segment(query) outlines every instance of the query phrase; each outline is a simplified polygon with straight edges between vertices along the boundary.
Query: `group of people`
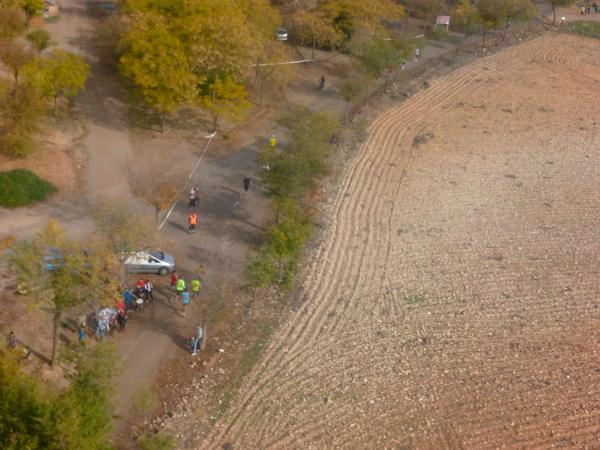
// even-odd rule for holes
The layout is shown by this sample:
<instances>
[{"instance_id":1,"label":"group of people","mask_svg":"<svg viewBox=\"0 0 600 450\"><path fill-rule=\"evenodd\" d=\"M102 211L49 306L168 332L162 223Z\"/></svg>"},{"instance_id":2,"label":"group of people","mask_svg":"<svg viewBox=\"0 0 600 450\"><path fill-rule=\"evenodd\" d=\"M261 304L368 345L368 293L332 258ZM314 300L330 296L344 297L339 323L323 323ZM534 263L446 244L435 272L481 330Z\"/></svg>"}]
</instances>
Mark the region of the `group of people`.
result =
<instances>
[{"instance_id":1,"label":"group of people","mask_svg":"<svg viewBox=\"0 0 600 450\"><path fill-rule=\"evenodd\" d=\"M587 5L587 9L585 5L581 6L580 11L581 15L587 14L591 14L591 10L594 9L594 12L597 13L599 12L599 9L598 5L594 2L590 7L589 2Z\"/></svg>"},{"instance_id":2,"label":"group of people","mask_svg":"<svg viewBox=\"0 0 600 450\"><path fill-rule=\"evenodd\" d=\"M144 304L154 301L153 290L154 292L154 285L149 279L140 279L131 287L125 287L122 296L113 306L100 309L95 315L93 319L93 327L94 333L98 338L103 339L112 334L116 328L120 332L124 332L128 318L128 312L134 310L140 310ZM79 342L84 343L87 337L87 331L88 319L84 314L77 319L79 331Z\"/></svg>"},{"instance_id":3,"label":"group of people","mask_svg":"<svg viewBox=\"0 0 600 450\"><path fill-rule=\"evenodd\" d=\"M178 302L180 301L182 305L182 317L185 317L187 308L192 298L198 298L202 282L198 278L192 279L188 290L185 280L178 275L175 270L171 275L171 288L176 290L176 298Z\"/></svg>"}]
</instances>

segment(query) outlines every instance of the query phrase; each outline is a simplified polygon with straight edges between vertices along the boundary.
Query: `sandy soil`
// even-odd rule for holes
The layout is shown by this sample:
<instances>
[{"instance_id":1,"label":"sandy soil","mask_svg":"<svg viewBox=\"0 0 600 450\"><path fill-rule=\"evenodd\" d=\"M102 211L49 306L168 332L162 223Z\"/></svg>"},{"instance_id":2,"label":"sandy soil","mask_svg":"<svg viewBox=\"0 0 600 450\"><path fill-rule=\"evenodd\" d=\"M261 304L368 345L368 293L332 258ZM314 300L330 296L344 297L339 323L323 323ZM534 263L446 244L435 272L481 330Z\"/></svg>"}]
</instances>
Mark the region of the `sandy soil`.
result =
<instances>
[{"instance_id":1,"label":"sandy soil","mask_svg":"<svg viewBox=\"0 0 600 450\"><path fill-rule=\"evenodd\" d=\"M328 225L323 240L310 262L299 297L303 306L281 327L228 410L204 442L182 441L182 448L301 448L597 448L600 431L600 406L598 368L600 304L598 228L600 224L600 129L597 106L600 99L600 42L567 35L547 35L480 60L431 82L429 87L382 115L372 124L367 142L348 166L339 189L328 206ZM191 430L195 423L182 420L176 428Z\"/></svg>"}]
</instances>

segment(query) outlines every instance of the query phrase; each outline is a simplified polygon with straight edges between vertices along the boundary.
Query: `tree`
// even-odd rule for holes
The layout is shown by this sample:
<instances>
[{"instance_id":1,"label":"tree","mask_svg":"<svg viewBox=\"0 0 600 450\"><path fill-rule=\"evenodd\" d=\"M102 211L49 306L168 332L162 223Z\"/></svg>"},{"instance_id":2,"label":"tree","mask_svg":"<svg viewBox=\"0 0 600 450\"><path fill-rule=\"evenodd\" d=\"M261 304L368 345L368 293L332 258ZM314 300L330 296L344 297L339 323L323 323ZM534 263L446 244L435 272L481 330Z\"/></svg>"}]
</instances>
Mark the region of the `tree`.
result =
<instances>
[{"instance_id":1,"label":"tree","mask_svg":"<svg viewBox=\"0 0 600 450\"><path fill-rule=\"evenodd\" d=\"M553 14L553 18L552 25L555 25L556 19L556 8L559 7L565 7L570 5L575 2L573 1L575 0L549 0L550 5L552 9Z\"/></svg>"},{"instance_id":2,"label":"tree","mask_svg":"<svg viewBox=\"0 0 600 450\"><path fill-rule=\"evenodd\" d=\"M425 33L427 23L430 23L441 10L443 5L440 0L409 0L405 5L406 7L414 12L416 17L420 18L423 22L422 28L422 32Z\"/></svg>"},{"instance_id":3,"label":"tree","mask_svg":"<svg viewBox=\"0 0 600 450\"><path fill-rule=\"evenodd\" d=\"M303 45L310 45L312 48L312 54L311 58L314 59L314 54L316 47L327 49L332 49L341 43L344 37L342 33L331 24L319 10L300 10L291 16L288 25L292 32L295 40Z\"/></svg>"},{"instance_id":4,"label":"tree","mask_svg":"<svg viewBox=\"0 0 600 450\"><path fill-rule=\"evenodd\" d=\"M133 82L139 95L147 105L159 111L161 118L161 132L164 131L165 115L193 102L196 96L196 86L199 82L198 77L194 73L189 54L189 48L178 38L174 29L169 24L168 19L154 12L134 14L130 28L124 33L120 44L123 50L119 60L119 65L121 73Z\"/></svg>"},{"instance_id":5,"label":"tree","mask_svg":"<svg viewBox=\"0 0 600 450\"><path fill-rule=\"evenodd\" d=\"M537 12L535 5L529 0L503 0L501 4L503 13L504 27L502 39L504 40L510 25L514 22L528 22L534 18Z\"/></svg>"},{"instance_id":6,"label":"tree","mask_svg":"<svg viewBox=\"0 0 600 450\"><path fill-rule=\"evenodd\" d=\"M5 44L12 39L22 33L25 28L25 20L24 13L17 0L0 0L0 44L4 45Z\"/></svg>"},{"instance_id":7,"label":"tree","mask_svg":"<svg viewBox=\"0 0 600 450\"><path fill-rule=\"evenodd\" d=\"M74 449L107 450L111 448L107 436L111 426L112 410L110 399L115 371L115 350L105 342L88 349L79 349L77 353L71 352L71 360L74 369L69 378L69 387L60 390L53 386L48 386L48 381L26 373L21 369L16 352L6 351L0 352L0 445L7 450L55 450Z\"/></svg>"},{"instance_id":8,"label":"tree","mask_svg":"<svg viewBox=\"0 0 600 450\"><path fill-rule=\"evenodd\" d=\"M43 13L45 5L44 0L20 0L20 4L25 14L27 24L29 24L30 20L33 16L40 15Z\"/></svg>"},{"instance_id":9,"label":"tree","mask_svg":"<svg viewBox=\"0 0 600 450\"><path fill-rule=\"evenodd\" d=\"M462 0L455 10L454 15L454 21L460 25L465 32L466 36L469 36L474 33L476 29L479 29L482 20L473 2L469 0Z\"/></svg>"},{"instance_id":10,"label":"tree","mask_svg":"<svg viewBox=\"0 0 600 450\"><path fill-rule=\"evenodd\" d=\"M179 193L179 188L176 182L178 174L182 173L186 168L179 163L177 158L173 158L169 163L162 154L154 157L148 157L138 161L129 168L131 185L135 195L144 200L154 208L156 225L159 225L161 212L168 208L177 200Z\"/></svg>"},{"instance_id":11,"label":"tree","mask_svg":"<svg viewBox=\"0 0 600 450\"><path fill-rule=\"evenodd\" d=\"M384 17L389 20L400 19L404 16L404 11L403 7L392 0L373 0L369 1L359 0L325 0L317 7L327 19L331 25L349 40L357 27L362 27L374 31L379 31L382 29L381 22Z\"/></svg>"},{"instance_id":12,"label":"tree","mask_svg":"<svg viewBox=\"0 0 600 450\"><path fill-rule=\"evenodd\" d=\"M209 78L201 87L201 92L200 94L202 107L211 113L213 122L213 131L217 130L218 119L221 117L231 120L236 120L242 117L245 111L251 106L247 99L247 92L243 84L236 82L232 75L223 75Z\"/></svg>"},{"instance_id":13,"label":"tree","mask_svg":"<svg viewBox=\"0 0 600 450\"><path fill-rule=\"evenodd\" d=\"M357 83L349 81L345 83L340 87L340 92L342 96L346 102L345 115L345 122L348 122L350 106L351 102L355 100L360 94L362 90L361 86Z\"/></svg>"},{"instance_id":14,"label":"tree","mask_svg":"<svg viewBox=\"0 0 600 450\"><path fill-rule=\"evenodd\" d=\"M10 156L22 157L33 151L34 145L32 136L39 128L45 109L43 99L36 88L29 83L20 83L15 87L10 87L0 80L0 152Z\"/></svg>"},{"instance_id":15,"label":"tree","mask_svg":"<svg viewBox=\"0 0 600 450\"><path fill-rule=\"evenodd\" d=\"M42 29L34 29L27 34L26 38L39 53L43 52L47 48L51 45L51 38L48 32Z\"/></svg>"},{"instance_id":16,"label":"tree","mask_svg":"<svg viewBox=\"0 0 600 450\"><path fill-rule=\"evenodd\" d=\"M53 324L53 339L51 365L55 363L58 347L58 332L62 315L67 308L88 301L108 300L111 304L118 296L118 284L113 281L113 270L105 263L110 259L95 242L90 242L90 247L67 240L61 226L51 219L32 241L21 241L16 243L10 259L17 271L17 281L28 286L29 295L33 296L41 307L51 312Z\"/></svg>"},{"instance_id":17,"label":"tree","mask_svg":"<svg viewBox=\"0 0 600 450\"><path fill-rule=\"evenodd\" d=\"M3 46L0 50L0 59L5 66L11 71L14 81L14 88L16 89L19 79L20 73L23 67L31 61L34 57L33 53L22 43L18 41L11 41Z\"/></svg>"},{"instance_id":18,"label":"tree","mask_svg":"<svg viewBox=\"0 0 600 450\"><path fill-rule=\"evenodd\" d=\"M124 203L116 201L107 201L98 203L93 206L92 214L95 220L98 234L106 243L113 253L117 255L126 252L137 251L144 248L155 246L157 238L155 227L148 226L145 221L139 220L139 214Z\"/></svg>"},{"instance_id":19,"label":"tree","mask_svg":"<svg viewBox=\"0 0 600 450\"><path fill-rule=\"evenodd\" d=\"M36 60L33 64L28 67L27 75L32 84L36 85L43 96L53 100L54 108L54 113L56 116L58 99L61 97L68 99L74 98L84 86L90 71L89 66L81 56L70 53L61 49L55 49L49 58L41 58Z\"/></svg>"},{"instance_id":20,"label":"tree","mask_svg":"<svg viewBox=\"0 0 600 450\"><path fill-rule=\"evenodd\" d=\"M385 83L388 83L389 74L404 62L413 51L413 44L407 40L400 38L391 41L375 38L364 43L355 50L354 55L360 66L368 75L374 78L378 78L384 74L386 75Z\"/></svg>"}]
</instances>

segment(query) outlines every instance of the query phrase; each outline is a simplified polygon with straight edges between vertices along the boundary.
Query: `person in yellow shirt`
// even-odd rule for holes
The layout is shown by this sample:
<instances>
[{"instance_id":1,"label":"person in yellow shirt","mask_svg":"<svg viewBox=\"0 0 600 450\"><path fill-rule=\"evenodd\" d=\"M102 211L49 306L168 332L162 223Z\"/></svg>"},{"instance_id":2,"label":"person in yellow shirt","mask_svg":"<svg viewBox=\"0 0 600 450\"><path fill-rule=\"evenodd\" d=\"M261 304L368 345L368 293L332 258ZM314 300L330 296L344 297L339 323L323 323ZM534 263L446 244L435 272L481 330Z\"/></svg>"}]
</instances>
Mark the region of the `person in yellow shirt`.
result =
<instances>
[{"instance_id":1,"label":"person in yellow shirt","mask_svg":"<svg viewBox=\"0 0 600 450\"><path fill-rule=\"evenodd\" d=\"M275 135L271 135L271 137L269 141L269 144L272 149L275 149L277 144L277 141Z\"/></svg>"},{"instance_id":2,"label":"person in yellow shirt","mask_svg":"<svg viewBox=\"0 0 600 450\"><path fill-rule=\"evenodd\" d=\"M190 287L191 285L192 297L194 298L198 298L200 289L201 287L201 281L198 279L192 279Z\"/></svg>"}]
</instances>

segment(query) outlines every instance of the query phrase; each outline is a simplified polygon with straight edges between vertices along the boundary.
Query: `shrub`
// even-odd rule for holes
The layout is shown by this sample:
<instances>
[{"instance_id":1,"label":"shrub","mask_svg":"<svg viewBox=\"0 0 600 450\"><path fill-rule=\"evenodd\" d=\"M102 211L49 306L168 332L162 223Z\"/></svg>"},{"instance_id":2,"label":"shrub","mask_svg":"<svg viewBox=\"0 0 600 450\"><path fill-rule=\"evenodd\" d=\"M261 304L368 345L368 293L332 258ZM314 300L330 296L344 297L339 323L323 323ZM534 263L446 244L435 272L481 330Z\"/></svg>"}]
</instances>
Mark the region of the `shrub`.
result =
<instances>
[{"instance_id":1,"label":"shrub","mask_svg":"<svg viewBox=\"0 0 600 450\"><path fill-rule=\"evenodd\" d=\"M600 22L584 21L574 21L569 24L569 31L596 38L600 40Z\"/></svg>"},{"instance_id":2,"label":"shrub","mask_svg":"<svg viewBox=\"0 0 600 450\"><path fill-rule=\"evenodd\" d=\"M40 178L31 171L24 169L16 169L6 172L0 172L0 205L11 208L23 206L42 200L57 190L55 186L49 182Z\"/></svg>"}]
</instances>

